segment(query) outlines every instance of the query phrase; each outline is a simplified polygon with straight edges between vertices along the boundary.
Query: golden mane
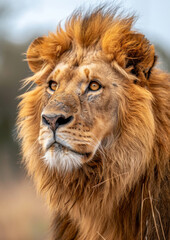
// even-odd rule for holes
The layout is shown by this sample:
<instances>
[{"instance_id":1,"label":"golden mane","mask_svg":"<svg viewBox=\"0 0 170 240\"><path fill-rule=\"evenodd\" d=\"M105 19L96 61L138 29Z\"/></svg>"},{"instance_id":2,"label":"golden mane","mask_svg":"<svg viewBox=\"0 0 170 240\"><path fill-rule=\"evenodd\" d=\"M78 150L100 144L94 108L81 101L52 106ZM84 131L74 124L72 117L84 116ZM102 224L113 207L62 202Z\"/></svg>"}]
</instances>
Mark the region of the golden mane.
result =
<instances>
[{"instance_id":1,"label":"golden mane","mask_svg":"<svg viewBox=\"0 0 170 240\"><path fill-rule=\"evenodd\" d=\"M78 12L71 16L71 18L65 23L65 30L59 25L56 33L50 33L48 36L39 38L34 41L28 50L27 54L27 58L30 67L35 73L48 63L53 67L56 65L58 58L64 53L78 48L76 61L81 61L82 49L102 47L102 50L106 55L109 61L114 60L121 66L129 71L133 71L140 75L142 70L146 76L156 60L153 58L154 52L154 48L145 37L145 36L132 30L132 26L134 21L134 16L122 18L120 15L116 16L116 10L104 11L106 8L100 8L83 15L82 12Z\"/></svg>"},{"instance_id":2,"label":"golden mane","mask_svg":"<svg viewBox=\"0 0 170 240\"><path fill-rule=\"evenodd\" d=\"M26 83L31 81L38 84L31 90L23 94L19 105L18 124L19 137L22 142L23 161L30 176L34 178L38 188L45 196L54 213L53 230L54 234L52 239L57 240L89 240L112 239L121 240L154 239L168 239L169 234L168 223L168 198L169 194L168 179L170 148L170 120L169 75L154 68L156 58L153 47L143 35L132 30L134 17L127 17L123 18L114 11L108 11L103 8L98 8L84 15L80 12L75 12L66 23L64 31L59 25L56 33L51 33L47 36L36 39L30 46L27 52L27 60L34 75L26 80ZM81 168L62 174L54 169L50 169L42 161L42 150L38 141L38 137L40 129L41 114L42 110L47 103L47 99L44 94L44 85L47 78L61 60L72 59L73 66L79 66L88 51L99 51L103 60L114 70L121 80L121 91L118 95L119 105L117 116L117 131L111 134L98 153L94 156L93 160L83 164Z\"/></svg>"}]
</instances>

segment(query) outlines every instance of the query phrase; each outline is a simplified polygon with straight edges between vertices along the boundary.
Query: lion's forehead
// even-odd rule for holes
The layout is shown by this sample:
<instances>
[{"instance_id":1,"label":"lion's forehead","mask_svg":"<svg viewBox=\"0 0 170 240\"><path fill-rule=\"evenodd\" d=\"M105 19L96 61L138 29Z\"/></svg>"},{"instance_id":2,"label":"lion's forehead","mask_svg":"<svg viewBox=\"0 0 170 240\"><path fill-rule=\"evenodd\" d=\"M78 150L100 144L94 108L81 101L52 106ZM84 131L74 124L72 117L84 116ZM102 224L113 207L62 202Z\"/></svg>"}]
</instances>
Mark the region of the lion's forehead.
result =
<instances>
[{"instance_id":1,"label":"lion's forehead","mask_svg":"<svg viewBox=\"0 0 170 240\"><path fill-rule=\"evenodd\" d=\"M84 76L89 77L89 75L93 73L93 71L99 66L97 64L93 63L89 64L86 64L79 67L79 73L82 75L86 75Z\"/></svg>"},{"instance_id":2,"label":"lion's forehead","mask_svg":"<svg viewBox=\"0 0 170 240\"><path fill-rule=\"evenodd\" d=\"M74 69L73 70L73 65L68 63L60 62L62 63L57 64L57 65L53 71L52 74L54 79L56 79L62 75L63 74L69 72L74 72L75 76L79 76L86 79L86 78L88 79L93 76L91 75L94 74L96 68L97 70L99 64L92 63L90 64L84 64L79 66Z\"/></svg>"},{"instance_id":3,"label":"lion's forehead","mask_svg":"<svg viewBox=\"0 0 170 240\"><path fill-rule=\"evenodd\" d=\"M69 64L67 63L61 62L58 64L57 65L54 70L53 73L54 71L54 73L59 71L63 71L69 67Z\"/></svg>"}]
</instances>

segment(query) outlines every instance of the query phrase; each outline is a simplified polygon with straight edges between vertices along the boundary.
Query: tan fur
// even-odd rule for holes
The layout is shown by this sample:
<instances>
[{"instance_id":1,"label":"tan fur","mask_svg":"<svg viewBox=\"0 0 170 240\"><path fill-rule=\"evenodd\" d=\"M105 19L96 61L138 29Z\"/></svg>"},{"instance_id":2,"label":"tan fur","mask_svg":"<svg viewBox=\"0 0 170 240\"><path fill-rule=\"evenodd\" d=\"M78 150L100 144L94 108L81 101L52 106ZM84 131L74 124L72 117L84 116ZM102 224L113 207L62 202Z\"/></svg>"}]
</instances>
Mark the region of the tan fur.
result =
<instances>
[{"instance_id":1,"label":"tan fur","mask_svg":"<svg viewBox=\"0 0 170 240\"><path fill-rule=\"evenodd\" d=\"M169 110L170 102L169 82L170 76L154 68L155 60L154 48L143 35L132 30L133 17L122 18L114 12L98 9L88 14L76 13L66 23L64 31L60 26L56 34L50 33L48 36L36 39L30 46L27 53L27 58L30 68L35 74L25 82L34 82L38 85L21 96L22 100L19 105L18 124L19 136L22 141L23 160L30 175L34 177L38 189L45 195L54 215L52 240L98 240L102 239L115 240L169 239L169 193L168 180L170 148L170 114ZM72 157L72 162L63 164L62 159L56 159L58 165L52 168L44 161L43 157L46 151L46 141L51 138L51 130L44 125L41 118L41 113L48 114L63 114L68 118L71 114L74 118L72 122L56 130L56 134L76 152L71 153L69 149L64 148L64 154ZM101 82L102 88L95 92L87 91L87 86L92 79ZM48 80L56 81L58 85L55 93L48 89ZM77 155L79 162L74 165L77 152L85 155ZM52 146L50 153L55 153L56 149ZM56 164L55 159L51 159L52 163Z\"/></svg>"}]
</instances>

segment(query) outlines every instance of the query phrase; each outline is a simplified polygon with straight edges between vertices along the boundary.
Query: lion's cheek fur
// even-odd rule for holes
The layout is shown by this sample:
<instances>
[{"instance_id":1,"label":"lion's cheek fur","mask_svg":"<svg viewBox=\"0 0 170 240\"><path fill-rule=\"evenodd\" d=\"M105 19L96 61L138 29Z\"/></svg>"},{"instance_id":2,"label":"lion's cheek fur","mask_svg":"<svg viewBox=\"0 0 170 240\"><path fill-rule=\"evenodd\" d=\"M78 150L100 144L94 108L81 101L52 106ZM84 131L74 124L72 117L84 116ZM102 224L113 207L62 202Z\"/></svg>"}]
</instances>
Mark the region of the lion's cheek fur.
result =
<instances>
[{"instance_id":1,"label":"lion's cheek fur","mask_svg":"<svg viewBox=\"0 0 170 240\"><path fill-rule=\"evenodd\" d=\"M41 112L44 104L43 101L44 88L42 87L36 87L35 89L31 91L26 93L21 96L22 100L19 105L20 113L19 111L18 120L19 137L22 141L22 147L23 161L26 165L28 169L28 171L30 175L34 175L34 173L37 167L38 162L37 159L37 155L39 160L41 152L41 150L38 139L39 135L40 127L40 122Z\"/></svg>"},{"instance_id":2,"label":"lion's cheek fur","mask_svg":"<svg viewBox=\"0 0 170 240\"><path fill-rule=\"evenodd\" d=\"M146 170L150 163L151 158L153 153L152 151L154 143L155 135L155 121L154 121L152 105L153 97L148 91L137 86L128 90L128 96L126 92L122 102L120 98L119 105L119 111L118 115L120 120L118 124L117 136L115 138L110 149L109 154L109 158L112 159L112 164L110 164L110 174L116 172L117 176L121 176L119 179L120 182L117 186L122 190L119 190L119 194L116 195L118 202L121 196L121 195L125 193L128 188L133 186L142 174L144 174Z\"/></svg>"}]
</instances>

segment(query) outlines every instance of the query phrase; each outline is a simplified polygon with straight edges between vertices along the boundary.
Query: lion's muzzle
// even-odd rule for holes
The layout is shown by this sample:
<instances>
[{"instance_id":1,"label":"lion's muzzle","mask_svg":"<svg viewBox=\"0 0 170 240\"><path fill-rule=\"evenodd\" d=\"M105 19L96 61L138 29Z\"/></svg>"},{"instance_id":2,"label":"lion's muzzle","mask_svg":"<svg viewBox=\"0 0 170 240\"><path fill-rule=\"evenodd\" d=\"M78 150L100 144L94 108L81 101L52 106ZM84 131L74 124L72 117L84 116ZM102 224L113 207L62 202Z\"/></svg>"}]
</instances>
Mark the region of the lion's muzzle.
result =
<instances>
[{"instance_id":1,"label":"lion's muzzle","mask_svg":"<svg viewBox=\"0 0 170 240\"><path fill-rule=\"evenodd\" d=\"M79 103L71 94L63 95L57 95L52 97L52 98L44 108L41 115L40 130L38 139L42 149L44 157L43 158L45 162L48 166L52 168L56 168L60 171L69 171L76 168L80 167L83 163L89 161L94 155L98 147L100 142L95 139L93 132L90 131L90 128L83 117L81 117L80 111L80 107Z\"/></svg>"}]
</instances>

